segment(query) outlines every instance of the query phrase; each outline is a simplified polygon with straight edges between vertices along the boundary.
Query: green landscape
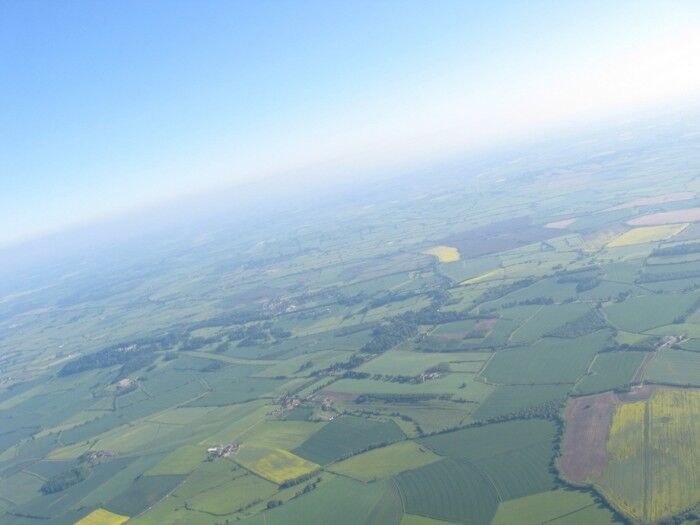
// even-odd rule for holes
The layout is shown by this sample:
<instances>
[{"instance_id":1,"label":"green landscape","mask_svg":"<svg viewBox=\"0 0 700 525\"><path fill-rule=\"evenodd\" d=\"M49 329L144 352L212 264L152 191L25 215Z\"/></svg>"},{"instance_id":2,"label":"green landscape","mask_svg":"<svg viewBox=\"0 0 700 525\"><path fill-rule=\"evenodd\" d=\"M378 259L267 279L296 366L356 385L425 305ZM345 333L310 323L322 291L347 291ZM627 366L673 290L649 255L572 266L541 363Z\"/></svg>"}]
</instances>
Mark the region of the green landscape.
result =
<instances>
[{"instance_id":1,"label":"green landscape","mask_svg":"<svg viewBox=\"0 0 700 525\"><path fill-rule=\"evenodd\" d=\"M700 521L700 428L697 423L700 370L700 157L695 132L641 146L607 137L563 154L555 147L479 161L426 182L403 177L314 208L302 202L274 212L253 227L230 225L124 247L92 257L67 258L49 276L28 265L0 288L0 523L11 525L71 524L92 525L356 524L447 525L669 523L689 525Z\"/></svg>"}]
</instances>

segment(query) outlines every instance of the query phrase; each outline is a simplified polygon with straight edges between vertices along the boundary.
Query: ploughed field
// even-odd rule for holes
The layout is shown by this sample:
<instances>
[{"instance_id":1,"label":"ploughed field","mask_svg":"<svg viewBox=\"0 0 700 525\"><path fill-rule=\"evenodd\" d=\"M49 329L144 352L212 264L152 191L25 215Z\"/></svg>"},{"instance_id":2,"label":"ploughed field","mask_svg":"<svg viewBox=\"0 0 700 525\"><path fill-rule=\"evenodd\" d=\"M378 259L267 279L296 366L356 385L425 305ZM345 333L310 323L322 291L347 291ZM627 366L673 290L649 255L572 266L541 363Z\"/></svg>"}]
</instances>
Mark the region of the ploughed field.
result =
<instances>
[{"instance_id":1,"label":"ploughed field","mask_svg":"<svg viewBox=\"0 0 700 525\"><path fill-rule=\"evenodd\" d=\"M130 248L129 256L64 262L42 286L30 269L15 280L23 286L0 295L0 524L339 524L531 524L694 523L700 511L700 210L699 148L668 142L607 154L563 158L551 152L479 168L479 184L470 176L431 179L431 188L400 181L332 206L273 215L252 229L226 225L195 235Z\"/></svg>"}]
</instances>

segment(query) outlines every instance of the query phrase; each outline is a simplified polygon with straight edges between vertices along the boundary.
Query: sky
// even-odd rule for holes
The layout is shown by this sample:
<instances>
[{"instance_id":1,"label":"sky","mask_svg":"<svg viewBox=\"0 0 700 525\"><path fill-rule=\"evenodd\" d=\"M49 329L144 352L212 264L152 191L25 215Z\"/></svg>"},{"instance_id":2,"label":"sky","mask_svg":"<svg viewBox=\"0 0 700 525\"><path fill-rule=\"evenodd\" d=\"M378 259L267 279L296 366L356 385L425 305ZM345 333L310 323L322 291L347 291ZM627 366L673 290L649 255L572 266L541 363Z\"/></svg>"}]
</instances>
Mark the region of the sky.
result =
<instances>
[{"instance_id":1,"label":"sky","mask_svg":"<svg viewBox=\"0 0 700 525\"><path fill-rule=\"evenodd\" d=\"M370 168L411 165L414 161L453 152L472 151L533 133L668 106L682 107L700 99L700 4L697 0L649 1L394 1L242 1L56 1L4 0L0 3L0 246L191 194L202 194L253 182L280 185L312 184L317 178L348 177Z\"/></svg>"}]
</instances>

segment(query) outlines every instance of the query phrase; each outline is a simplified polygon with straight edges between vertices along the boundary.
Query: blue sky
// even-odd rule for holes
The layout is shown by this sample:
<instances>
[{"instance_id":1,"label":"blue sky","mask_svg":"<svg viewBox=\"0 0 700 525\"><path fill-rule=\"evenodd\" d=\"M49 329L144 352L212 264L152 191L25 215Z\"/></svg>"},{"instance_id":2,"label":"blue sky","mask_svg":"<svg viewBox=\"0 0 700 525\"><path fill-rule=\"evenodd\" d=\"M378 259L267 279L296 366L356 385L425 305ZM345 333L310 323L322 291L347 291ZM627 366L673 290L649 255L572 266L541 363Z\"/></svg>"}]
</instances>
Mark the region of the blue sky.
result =
<instances>
[{"instance_id":1,"label":"blue sky","mask_svg":"<svg viewBox=\"0 0 700 525\"><path fill-rule=\"evenodd\" d=\"M478 148L527 132L690 99L700 94L700 31L700 2L590 1L509 2L257 1L147 1L40 2L9 0L0 3L0 245L170 198L267 178L289 183L305 176L334 176L342 166L357 169L410 162L416 158Z\"/></svg>"}]
</instances>

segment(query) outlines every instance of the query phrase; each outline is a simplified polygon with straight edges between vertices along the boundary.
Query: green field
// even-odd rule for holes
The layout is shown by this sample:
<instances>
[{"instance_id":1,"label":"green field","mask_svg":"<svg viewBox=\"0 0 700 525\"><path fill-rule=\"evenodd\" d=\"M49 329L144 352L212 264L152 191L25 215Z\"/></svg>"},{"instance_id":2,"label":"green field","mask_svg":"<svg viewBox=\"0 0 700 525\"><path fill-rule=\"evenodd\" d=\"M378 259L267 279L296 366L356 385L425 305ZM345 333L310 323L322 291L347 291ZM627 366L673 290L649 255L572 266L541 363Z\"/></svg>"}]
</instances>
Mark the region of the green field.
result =
<instances>
[{"instance_id":1,"label":"green field","mask_svg":"<svg viewBox=\"0 0 700 525\"><path fill-rule=\"evenodd\" d=\"M399 427L392 421L380 421L348 416L343 416L334 420L319 430L294 450L295 453L313 462L323 465L345 458L369 448L402 440L405 436Z\"/></svg>"},{"instance_id":2,"label":"green field","mask_svg":"<svg viewBox=\"0 0 700 525\"><path fill-rule=\"evenodd\" d=\"M575 386L574 393L582 395L590 394L618 388L623 388L628 385L645 358L646 354L641 352L608 352L597 355L591 366L589 371Z\"/></svg>"},{"instance_id":3,"label":"green field","mask_svg":"<svg viewBox=\"0 0 700 525\"><path fill-rule=\"evenodd\" d=\"M647 368L645 378L650 381L665 384L685 385L700 386L700 353L678 350L665 349L662 351L658 352Z\"/></svg>"},{"instance_id":4,"label":"green field","mask_svg":"<svg viewBox=\"0 0 700 525\"><path fill-rule=\"evenodd\" d=\"M613 508L632 521L682 520L681 511L699 505L695 387L700 387L700 226L695 222L670 238L678 226L641 230L627 224L648 214L698 207L700 153L690 131L680 138L639 143L610 137L582 140L566 151L542 145L511 158L483 159L443 177L387 180L348 199L304 200L262 206L254 227L246 223L192 224L190 230L86 250L49 268L16 268L0 281L0 524L30 525L123 519L138 525L308 524L369 525L511 524L602 525L613 523ZM579 403L583 414L603 414L577 433L602 474L577 491L556 480L566 410ZM679 203L664 197L678 193L688 196Z\"/></svg>"},{"instance_id":5,"label":"green field","mask_svg":"<svg viewBox=\"0 0 700 525\"><path fill-rule=\"evenodd\" d=\"M600 331L595 333L577 338L574 344L558 338L549 338L543 339L530 346L510 349L497 352L482 374L483 378L492 383L499 384L538 384L574 383L583 374L594 356L598 351L604 348L610 335L608 331Z\"/></svg>"},{"instance_id":6,"label":"green field","mask_svg":"<svg viewBox=\"0 0 700 525\"><path fill-rule=\"evenodd\" d=\"M384 478L440 460L440 458L429 450L411 441L406 441L376 449L357 455L333 465L330 469L333 472L354 478L363 481L371 481Z\"/></svg>"},{"instance_id":7,"label":"green field","mask_svg":"<svg viewBox=\"0 0 700 525\"><path fill-rule=\"evenodd\" d=\"M557 490L535 494L500 503L491 525L510 525L514 523L525 525L540 525L546 523L561 525L587 524L594 525L611 525L615 522L612 513L605 509L601 509L589 493L581 492Z\"/></svg>"}]
</instances>

